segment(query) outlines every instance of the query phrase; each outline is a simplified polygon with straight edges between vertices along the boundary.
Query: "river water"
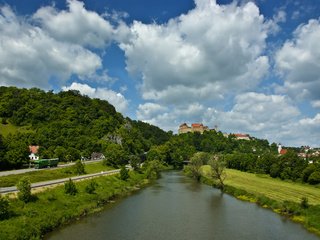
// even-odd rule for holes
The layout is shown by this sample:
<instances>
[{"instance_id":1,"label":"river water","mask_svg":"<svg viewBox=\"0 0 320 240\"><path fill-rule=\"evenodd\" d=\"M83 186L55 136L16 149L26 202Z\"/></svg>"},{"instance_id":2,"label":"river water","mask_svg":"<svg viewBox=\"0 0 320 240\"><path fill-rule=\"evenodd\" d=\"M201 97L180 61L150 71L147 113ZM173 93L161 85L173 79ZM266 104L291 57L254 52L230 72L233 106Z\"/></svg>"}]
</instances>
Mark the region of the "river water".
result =
<instances>
[{"instance_id":1,"label":"river water","mask_svg":"<svg viewBox=\"0 0 320 240\"><path fill-rule=\"evenodd\" d=\"M308 232L301 226L268 210L251 203L240 201L211 187L197 183L178 172L165 172L155 184L113 204L100 213L90 216L62 229L56 231L48 235L45 239L70 240L74 239L81 240L159 240L232 240L319 240L318 237Z\"/></svg>"}]
</instances>

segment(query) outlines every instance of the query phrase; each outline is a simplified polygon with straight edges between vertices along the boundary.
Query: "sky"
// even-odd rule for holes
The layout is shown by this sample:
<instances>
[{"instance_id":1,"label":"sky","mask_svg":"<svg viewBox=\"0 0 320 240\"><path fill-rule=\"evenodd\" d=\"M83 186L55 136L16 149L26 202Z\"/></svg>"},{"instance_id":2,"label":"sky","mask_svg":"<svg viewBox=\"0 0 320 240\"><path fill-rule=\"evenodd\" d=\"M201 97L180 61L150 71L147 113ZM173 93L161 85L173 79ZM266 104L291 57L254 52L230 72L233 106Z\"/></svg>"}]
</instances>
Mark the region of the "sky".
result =
<instances>
[{"instance_id":1,"label":"sky","mask_svg":"<svg viewBox=\"0 0 320 240\"><path fill-rule=\"evenodd\" d=\"M89 97L107 100L116 107L117 111L130 118L147 122L176 133L180 124L198 122L226 133L243 133L287 146L303 146L320 147L320 2L316 0L240 0L236 1L224 0L93 0L80 1L76 0L0 0L0 85L28 88L36 87L46 91L53 90L57 92L74 89Z\"/></svg>"}]
</instances>

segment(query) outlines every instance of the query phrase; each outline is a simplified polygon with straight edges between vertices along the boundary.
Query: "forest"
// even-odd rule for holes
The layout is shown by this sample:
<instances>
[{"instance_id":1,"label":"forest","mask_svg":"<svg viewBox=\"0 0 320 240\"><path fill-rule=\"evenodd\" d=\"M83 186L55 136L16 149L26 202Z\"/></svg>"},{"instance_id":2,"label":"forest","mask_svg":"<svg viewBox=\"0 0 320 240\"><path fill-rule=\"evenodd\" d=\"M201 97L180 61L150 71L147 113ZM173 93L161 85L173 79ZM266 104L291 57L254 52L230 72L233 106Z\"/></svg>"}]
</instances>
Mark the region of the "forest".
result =
<instances>
[{"instance_id":1,"label":"forest","mask_svg":"<svg viewBox=\"0 0 320 240\"><path fill-rule=\"evenodd\" d=\"M67 162L81 159L89 159L93 152L100 152L104 154L106 164L115 167L130 163L135 165L147 160L158 160L177 169L181 169L191 158L196 152L203 152L222 155L226 167L254 173L268 174L272 177L316 184L320 183L320 174L319 157L308 159L298 157L296 151L299 149L289 150L285 155L279 156L277 150L277 143L270 144L267 140L251 137L251 141L239 140L232 134L226 137L220 132L213 130L202 133L189 133L177 135L141 121L132 120L119 114L113 106L106 101L87 97L74 90L56 93L50 91L46 92L37 88L27 89L20 89L13 87L0 87L0 110L1 126L12 125L23 130L0 136L0 170L21 168L28 165L29 145L40 145L39 153L41 158L57 158L61 161Z\"/></svg>"}]
</instances>

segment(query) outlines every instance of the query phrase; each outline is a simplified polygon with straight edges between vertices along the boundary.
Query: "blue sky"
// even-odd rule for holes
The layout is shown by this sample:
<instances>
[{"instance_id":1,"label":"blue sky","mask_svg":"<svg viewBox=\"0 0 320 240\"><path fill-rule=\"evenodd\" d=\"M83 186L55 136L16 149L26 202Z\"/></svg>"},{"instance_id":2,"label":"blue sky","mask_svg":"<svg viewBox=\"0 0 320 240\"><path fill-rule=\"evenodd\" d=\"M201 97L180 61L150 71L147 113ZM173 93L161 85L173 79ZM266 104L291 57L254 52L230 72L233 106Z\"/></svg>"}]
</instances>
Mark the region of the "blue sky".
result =
<instances>
[{"instance_id":1,"label":"blue sky","mask_svg":"<svg viewBox=\"0 0 320 240\"><path fill-rule=\"evenodd\" d=\"M212 128L216 125L222 132L245 133L289 146L311 145L315 147L320 145L320 5L318 0L277 1L273 0L240 1L220 0L165 0L161 1L149 0L98 0L82 1L72 0L42 1L38 0L20 1L0 1L0 86L37 87L46 90L62 91L75 89L88 96L107 100L126 116L148 122L167 130L176 131L181 123L201 122Z\"/></svg>"}]
</instances>

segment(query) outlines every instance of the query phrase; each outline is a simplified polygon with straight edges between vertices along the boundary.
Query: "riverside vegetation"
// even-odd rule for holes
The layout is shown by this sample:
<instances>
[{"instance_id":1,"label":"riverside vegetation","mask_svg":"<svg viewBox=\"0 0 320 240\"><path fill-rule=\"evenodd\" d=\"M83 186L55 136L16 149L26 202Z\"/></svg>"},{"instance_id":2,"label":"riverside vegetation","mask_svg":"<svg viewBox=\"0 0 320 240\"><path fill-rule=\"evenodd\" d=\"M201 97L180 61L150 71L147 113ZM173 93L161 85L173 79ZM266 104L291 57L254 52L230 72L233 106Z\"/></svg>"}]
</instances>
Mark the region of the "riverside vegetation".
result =
<instances>
[{"instance_id":1,"label":"riverside vegetation","mask_svg":"<svg viewBox=\"0 0 320 240\"><path fill-rule=\"evenodd\" d=\"M76 182L70 180L61 186L35 194L28 193L28 186L22 187L22 195L17 199L9 199L4 197L0 197L0 229L0 239L41 239L45 233L49 232L56 228L74 221L79 218L103 209L105 205L111 203L117 199L141 188L146 185L158 175L157 171L163 168L162 164L156 161L152 161L137 171L133 171L127 172L125 180L123 180L121 175L97 177L91 180ZM23 184L27 184L23 179Z\"/></svg>"},{"instance_id":2,"label":"riverside vegetation","mask_svg":"<svg viewBox=\"0 0 320 240\"><path fill-rule=\"evenodd\" d=\"M115 179L113 186L116 190L120 180L124 184L139 176L153 178L158 176L159 163L178 169L182 169L184 163L192 160L195 153L202 152L204 157L214 154L223 160L223 166L229 169L236 169L244 172L258 174L272 180L293 182L297 190L287 195L292 197L291 202L277 199L263 192L265 183L256 181L256 187L253 181L245 182L243 186L235 185L237 181L231 182L233 178L224 179L223 172L216 171L212 176L217 177L220 173L220 181L219 188L243 199L251 199L282 213L295 216L295 220L300 220L309 228L320 231L319 204L314 202L313 198L309 196L300 197L304 192L303 188L298 187L302 183L318 186L320 182L320 157L305 159L297 157L298 148L292 148L284 156L278 156L277 145L266 140L252 137L249 141L236 139L231 133L227 138L219 131L207 131L202 134L198 133L190 133L175 135L171 132L166 132L155 126L139 121L135 121L124 117L111 105L106 101L90 98L72 90L56 94L51 91L47 92L35 88L31 89L20 89L13 87L0 87L0 170L17 169L29 165L28 154L28 145L40 145L39 153L41 158L57 158L61 161L68 162L90 157L91 153L96 152L102 153L107 157L103 162L103 167L117 168L130 163L136 171L135 175L127 180ZM0 213L9 207L13 210L10 218L0 222L2 224L15 218L20 220L4 227L13 230L20 227L20 233L25 236L21 231L29 231L37 237L41 234L58 225L58 221L65 222L82 213L83 209L75 210L76 215L66 212L66 216L56 216L52 210L53 217L47 216L49 220L53 218L55 223L47 227L40 224L29 226L28 230L23 230L27 220L22 215L33 217L38 215L29 206L40 209L51 208L51 202L60 201L57 197L75 199L79 196L83 196L83 205L92 204L91 194L84 190L84 183L79 183L78 193L74 196L66 196L62 187L58 188L56 193L49 196L42 192L34 202L22 203L18 201L14 204L7 204L7 200L2 198L0 202ZM67 172L60 170L40 171L43 173L30 173L30 182L69 176L77 174L73 171ZM98 192L105 187L111 191L104 195L107 200L112 192L110 185L105 185L97 180L97 191L92 183L89 192ZM19 177L0 178L0 186L16 185ZM141 162L150 167L144 171L145 176L137 173ZM212 180L198 174L196 178L212 184ZM202 166L208 164L210 160L204 160L194 172ZM212 161L212 167L216 166L218 171L222 165ZM123 179L127 179L127 174L123 170ZM294 196L294 192L301 193L298 198ZM19 207L27 211L18 213ZM277 190L269 190L275 195ZM66 203L60 202L63 209ZM87 165L86 172L90 173Z\"/></svg>"},{"instance_id":3,"label":"riverside vegetation","mask_svg":"<svg viewBox=\"0 0 320 240\"><path fill-rule=\"evenodd\" d=\"M204 153L196 153L191 159L189 164L184 170L187 175L205 183L221 189L222 192L230 194L241 200L248 201L259 205L265 208L269 208L278 213L286 216L293 220L302 224L309 230L320 235L320 191L319 187L306 184L285 181L273 178L265 174L257 174L242 172L238 170L224 168L226 164L225 158L221 156L216 156ZM224 178L217 176L216 171L212 165L212 159L220 162L220 174Z\"/></svg>"}]
</instances>

